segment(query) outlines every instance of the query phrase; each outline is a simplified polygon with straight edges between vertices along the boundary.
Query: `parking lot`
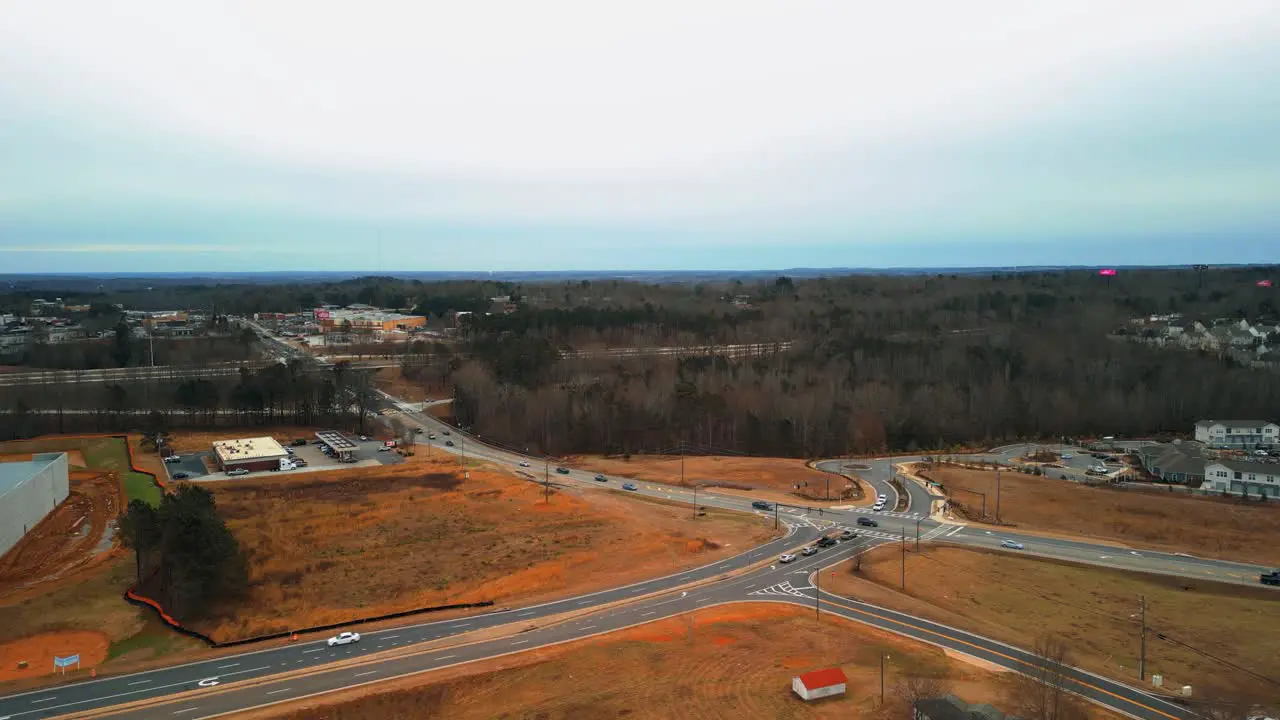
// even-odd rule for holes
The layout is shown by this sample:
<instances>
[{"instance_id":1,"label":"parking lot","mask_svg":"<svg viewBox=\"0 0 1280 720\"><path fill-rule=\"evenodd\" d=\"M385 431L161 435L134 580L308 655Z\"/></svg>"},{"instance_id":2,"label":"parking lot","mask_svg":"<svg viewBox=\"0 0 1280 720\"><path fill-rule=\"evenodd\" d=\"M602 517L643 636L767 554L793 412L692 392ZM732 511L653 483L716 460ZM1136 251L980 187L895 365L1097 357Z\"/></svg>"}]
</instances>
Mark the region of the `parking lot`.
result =
<instances>
[{"instance_id":1,"label":"parking lot","mask_svg":"<svg viewBox=\"0 0 1280 720\"><path fill-rule=\"evenodd\" d=\"M171 479L186 479L197 480L209 473L204 462L204 458L211 456L211 452L203 452L201 453L191 453L173 456L180 459L176 462L166 462L165 465ZM185 478L174 478L175 474L186 474Z\"/></svg>"}]
</instances>

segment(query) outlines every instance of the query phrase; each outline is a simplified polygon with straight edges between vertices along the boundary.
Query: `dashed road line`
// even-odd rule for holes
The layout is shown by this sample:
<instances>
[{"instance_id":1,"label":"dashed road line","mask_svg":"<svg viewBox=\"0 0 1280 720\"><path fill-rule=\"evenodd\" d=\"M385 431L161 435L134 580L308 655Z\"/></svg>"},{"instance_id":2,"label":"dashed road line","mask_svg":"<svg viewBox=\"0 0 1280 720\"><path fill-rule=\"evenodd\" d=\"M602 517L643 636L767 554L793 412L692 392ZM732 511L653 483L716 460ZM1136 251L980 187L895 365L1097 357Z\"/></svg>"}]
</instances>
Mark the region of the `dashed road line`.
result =
<instances>
[{"instance_id":1,"label":"dashed road line","mask_svg":"<svg viewBox=\"0 0 1280 720\"><path fill-rule=\"evenodd\" d=\"M379 671L375 670L372 670L356 674L352 677L360 677L369 675L374 674Z\"/></svg>"},{"instance_id":2,"label":"dashed road line","mask_svg":"<svg viewBox=\"0 0 1280 720\"><path fill-rule=\"evenodd\" d=\"M292 688L284 688L279 690L269 691L265 694L271 695L272 694L277 694L290 691Z\"/></svg>"}]
</instances>

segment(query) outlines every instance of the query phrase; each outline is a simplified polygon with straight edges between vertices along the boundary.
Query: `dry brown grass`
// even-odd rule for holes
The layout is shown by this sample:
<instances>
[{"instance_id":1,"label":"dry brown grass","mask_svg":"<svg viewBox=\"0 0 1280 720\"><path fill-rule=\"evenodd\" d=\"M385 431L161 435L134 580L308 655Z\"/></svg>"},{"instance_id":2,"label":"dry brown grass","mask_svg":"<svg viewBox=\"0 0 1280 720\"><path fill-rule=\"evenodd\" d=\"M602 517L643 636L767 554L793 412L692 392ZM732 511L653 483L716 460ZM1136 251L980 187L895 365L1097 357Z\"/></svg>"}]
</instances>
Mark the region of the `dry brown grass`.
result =
<instances>
[{"instance_id":1,"label":"dry brown grass","mask_svg":"<svg viewBox=\"0 0 1280 720\"><path fill-rule=\"evenodd\" d=\"M402 375L401 368L380 368L375 375L375 384L380 389L396 398L409 402L422 402L453 397L454 393L452 385L431 383L427 380L415 380L406 378Z\"/></svg>"},{"instance_id":2,"label":"dry brown grass","mask_svg":"<svg viewBox=\"0 0 1280 720\"><path fill-rule=\"evenodd\" d=\"M692 525L686 506L667 506L599 492L556 492L546 504L541 486L492 470L472 468L466 481L454 459L419 455L402 465L359 468L212 485L218 506L250 559L252 589L248 598L194 625L220 641L337 622L421 607L492 600L505 605L609 587L702 564L739 552L771 536L772 527L745 515L713 511Z\"/></svg>"},{"instance_id":3,"label":"dry brown grass","mask_svg":"<svg viewBox=\"0 0 1280 720\"><path fill-rule=\"evenodd\" d=\"M1280 593L1257 588L1133 573L999 553L935 546L907 554L907 592L900 592L902 556L894 548L873 549L862 561L860 573L850 573L851 563L844 563L821 579L826 590L952 625L1024 648L1032 647L1038 634L1049 631L1067 638L1077 665L1125 682L1136 683L1140 628L1129 616L1138 612L1140 595L1147 598L1148 644L1148 673L1163 673L1167 687L1190 683L1200 697L1212 687L1232 698L1263 691L1268 687L1218 662L1158 639L1153 632L1161 632L1213 655L1270 676L1280 664ZM1272 700L1280 700L1280 688L1271 685Z\"/></svg>"},{"instance_id":4,"label":"dry brown grass","mask_svg":"<svg viewBox=\"0 0 1280 720\"><path fill-rule=\"evenodd\" d=\"M848 481L838 476L809 468L802 459L785 458L715 456L686 456L683 460L683 486L690 487L696 484L723 483L726 487L751 488L818 500L826 495L829 481L832 501L839 500ZM619 456L581 456L570 459L571 465L596 472L666 484L681 486L681 456L633 455L629 459ZM794 488L801 484L799 492Z\"/></svg>"},{"instance_id":5,"label":"dry brown grass","mask_svg":"<svg viewBox=\"0 0 1280 720\"><path fill-rule=\"evenodd\" d=\"M423 718L538 718L542 720L612 718L904 718L911 712L893 697L894 684L907 675L939 677L955 692L973 702L1008 703L1009 680L1006 675L989 672L947 657L939 649L828 616L820 622L807 610L770 602L717 607L595 638L260 710L248 715L256 720L405 720ZM794 675L830 665L842 667L849 679L846 696L807 704L792 694L789 686ZM880 654L892 657L887 667L888 704L878 708Z\"/></svg>"},{"instance_id":6,"label":"dry brown grass","mask_svg":"<svg viewBox=\"0 0 1280 720\"><path fill-rule=\"evenodd\" d=\"M1000 521L1020 529L1037 530L1112 540L1131 545L1259 564L1280 564L1280 503L1248 504L1211 498L1192 497L1178 493L1149 493L1110 489L1012 472L1001 472ZM981 499L967 490L987 493L987 515L994 518L996 480L994 472L938 466L921 474L944 484L948 496L965 504L974 520L980 517Z\"/></svg>"}]
</instances>

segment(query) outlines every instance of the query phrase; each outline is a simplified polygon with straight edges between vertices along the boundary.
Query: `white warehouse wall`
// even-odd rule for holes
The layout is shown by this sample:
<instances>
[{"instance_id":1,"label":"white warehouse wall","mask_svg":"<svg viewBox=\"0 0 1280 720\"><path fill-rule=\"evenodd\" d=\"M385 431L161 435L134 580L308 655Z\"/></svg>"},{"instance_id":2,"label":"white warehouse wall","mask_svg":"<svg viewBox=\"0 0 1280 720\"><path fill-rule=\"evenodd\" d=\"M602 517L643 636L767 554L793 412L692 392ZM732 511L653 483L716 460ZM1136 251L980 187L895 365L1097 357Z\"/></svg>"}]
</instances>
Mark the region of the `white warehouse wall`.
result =
<instances>
[{"instance_id":1,"label":"white warehouse wall","mask_svg":"<svg viewBox=\"0 0 1280 720\"><path fill-rule=\"evenodd\" d=\"M33 528L50 512L67 498L69 490L68 474L69 469L66 453L46 453L35 455L31 463L14 463L14 465L29 465L34 469L41 461L48 464L37 470L27 479L0 496L0 556L12 548L29 530Z\"/></svg>"}]
</instances>

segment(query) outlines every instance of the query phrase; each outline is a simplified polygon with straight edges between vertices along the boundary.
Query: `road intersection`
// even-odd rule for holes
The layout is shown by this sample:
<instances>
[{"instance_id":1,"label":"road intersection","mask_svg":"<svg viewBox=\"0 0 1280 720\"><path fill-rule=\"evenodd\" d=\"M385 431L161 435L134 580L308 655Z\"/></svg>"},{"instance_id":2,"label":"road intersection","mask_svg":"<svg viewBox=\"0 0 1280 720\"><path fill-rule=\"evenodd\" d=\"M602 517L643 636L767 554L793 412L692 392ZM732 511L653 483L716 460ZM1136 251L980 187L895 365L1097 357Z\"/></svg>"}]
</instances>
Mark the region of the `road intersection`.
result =
<instances>
[{"instance_id":1,"label":"road intersection","mask_svg":"<svg viewBox=\"0 0 1280 720\"><path fill-rule=\"evenodd\" d=\"M1033 666L1037 659L1025 651L967 632L818 590L813 583L814 573L884 543L938 540L973 547L997 549L1008 538L1025 544L1027 554L1127 569L1252 584L1260 568L1251 565L979 528L934 520L928 513L932 498L926 489L910 481L901 482L908 499L905 511L872 512L869 508L781 506L766 512L752 508L750 498L700 490L697 504L773 517L786 535L718 562L664 577L536 605L366 632L359 643L329 649L323 641L307 642L19 694L0 698L0 720L78 716L95 710L110 718L206 718L449 666L573 641L723 603L768 601L799 604L963 653L1021 672ZM550 474L547 461L496 447L383 396L384 410L398 409L405 420L442 435L434 441L418 436L433 451L452 452L510 467L532 482L550 482L598 491L607 486L593 481L594 472L572 469L566 474ZM1131 717L1158 719L1195 717L1185 709L1126 685L1070 668L1070 690ZM899 493L889 481L888 461L826 460L816 466L829 472L855 472L895 502ZM811 543L821 535L848 528L858 536L787 565L775 562L778 555ZM693 504L693 494L682 488L637 480L635 494ZM859 526L856 519L871 515L879 525L873 529ZM544 465L541 479L520 462ZM162 706L111 707L155 700ZM450 437L459 441L454 448L443 444ZM996 455L1017 452L1003 447Z\"/></svg>"}]
</instances>

